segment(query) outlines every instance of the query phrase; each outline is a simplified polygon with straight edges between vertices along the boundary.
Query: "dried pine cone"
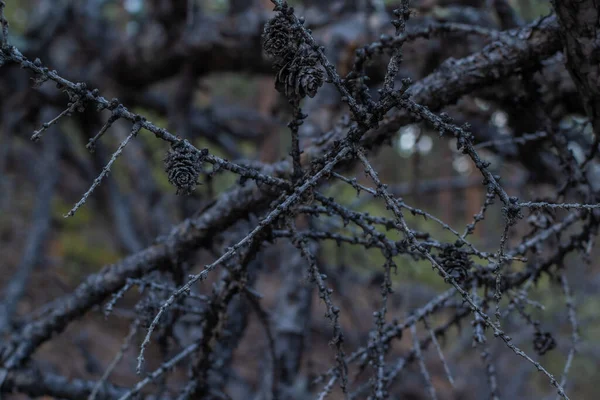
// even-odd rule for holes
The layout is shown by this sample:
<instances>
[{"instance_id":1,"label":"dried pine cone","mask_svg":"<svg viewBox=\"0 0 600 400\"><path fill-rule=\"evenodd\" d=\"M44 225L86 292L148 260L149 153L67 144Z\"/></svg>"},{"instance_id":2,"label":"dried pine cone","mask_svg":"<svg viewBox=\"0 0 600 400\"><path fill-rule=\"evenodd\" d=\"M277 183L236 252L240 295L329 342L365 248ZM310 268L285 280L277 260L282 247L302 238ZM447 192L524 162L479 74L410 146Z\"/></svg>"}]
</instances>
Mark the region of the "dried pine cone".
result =
<instances>
[{"instance_id":1,"label":"dried pine cone","mask_svg":"<svg viewBox=\"0 0 600 400\"><path fill-rule=\"evenodd\" d=\"M177 194L190 194L195 188L198 183L198 178L201 171L203 158L208 154L208 149L203 149L199 151L193 149L189 147L186 140L174 144L164 160L165 164L165 170L167 174L169 182L177 188Z\"/></svg>"},{"instance_id":2,"label":"dried pine cone","mask_svg":"<svg viewBox=\"0 0 600 400\"><path fill-rule=\"evenodd\" d=\"M446 272L460 284L464 282L469 276L469 271L471 267L471 262L467 254L464 253L457 249L455 246L448 246L439 254L441 264ZM460 243L458 243L459 247Z\"/></svg>"},{"instance_id":3,"label":"dried pine cone","mask_svg":"<svg viewBox=\"0 0 600 400\"><path fill-rule=\"evenodd\" d=\"M278 13L276 16L266 23L264 29L262 37L264 50L269 56L273 58L279 63L283 63L294 55L298 48L296 41L294 38L294 31L288 19L282 14Z\"/></svg>"},{"instance_id":4,"label":"dried pine cone","mask_svg":"<svg viewBox=\"0 0 600 400\"><path fill-rule=\"evenodd\" d=\"M543 355L547 352L552 350L556 347L556 343L551 333L547 332L538 332L540 331L534 333L534 348L537 354Z\"/></svg>"},{"instance_id":5,"label":"dried pine cone","mask_svg":"<svg viewBox=\"0 0 600 400\"><path fill-rule=\"evenodd\" d=\"M319 87L322 86L324 79L324 74L322 70L318 65L317 57L305 48L297 53L293 60L283 66L277 75L275 84L278 91L282 93L291 101L296 101L301 99L306 96L313 97L315 96Z\"/></svg>"}]
</instances>

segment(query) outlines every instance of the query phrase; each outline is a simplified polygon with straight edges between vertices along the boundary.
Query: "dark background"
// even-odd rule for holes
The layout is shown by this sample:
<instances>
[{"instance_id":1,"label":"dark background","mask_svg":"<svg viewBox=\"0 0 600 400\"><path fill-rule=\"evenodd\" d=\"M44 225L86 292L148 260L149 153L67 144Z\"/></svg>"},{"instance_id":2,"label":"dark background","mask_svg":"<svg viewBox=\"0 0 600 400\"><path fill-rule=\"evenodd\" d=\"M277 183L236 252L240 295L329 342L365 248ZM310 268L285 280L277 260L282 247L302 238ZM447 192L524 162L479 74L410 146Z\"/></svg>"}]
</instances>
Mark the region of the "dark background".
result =
<instances>
[{"instance_id":1,"label":"dark background","mask_svg":"<svg viewBox=\"0 0 600 400\"><path fill-rule=\"evenodd\" d=\"M56 335L48 333L30 358L6 374L2 389L2 398L85 398L120 351L121 358L97 398L116 398L191 343L206 345L141 391L148 398L177 398L191 381L202 380L210 388L189 398L271 399L274 386L281 399L317 398L325 383L313 384L314 378L335 365L336 346L331 345L332 327L323 301L306 277L307 262L287 238L267 240L246 265L249 291L224 302L222 295L236 265L211 272L207 281L194 285L192 292L210 299L188 298L161 322L146 352L145 373L136 376L137 357L146 329L168 294L250 231L269 208L265 202L234 211L213 209L227 203L240 185L235 174L205 166L200 185L190 196L177 196L164 171L163 161L169 145L145 130L128 145L103 182L72 218L62 218L87 190L131 128L130 121L116 121L91 153L84 147L111 115L90 108L62 119L46 131L40 143L29 140L33 132L65 110L69 98L50 81L37 86L31 72L11 62L0 68L0 285L3 312L0 327L3 349L29 338L27 329L77 294L112 278L106 271L114 263L125 266L141 252L154 249L155 238L177 236L205 213L223 213L221 220L174 255L173 265L134 275L124 291L120 285L68 319ZM134 1L91 0L87 1L7 1L5 16L10 23L10 43L32 60L39 57L43 64L72 82L85 82L109 100L115 97L130 110L215 155L245 165L265 165L289 158L291 106L274 88L274 69L261 48L262 25L273 15L269 0ZM597 203L599 172L597 142L562 52L556 50L510 75L464 91L449 102L443 90L432 90L418 100L453 117L457 126L469 121L478 154L487 161L508 194L524 202ZM572 226L526 251L527 261L512 261L501 272L509 277L549 264L523 283L505 290L500 305L502 328L513 342L560 380L573 344L572 312L576 312L579 340L565 389L572 400L596 398L600 349L598 253L595 242L598 215L585 211ZM407 363L389 386L389 399L428 399L431 385L440 399L489 399L494 384L501 399L556 398L556 391L545 376L486 329L487 343L473 346L474 318L457 295L427 318L430 327L442 329L438 341L454 380L453 388L422 320L416 324L418 338L425 342L421 357L413 358L412 322L386 349L385 368ZM462 233L484 204L486 193L480 172L449 135L441 136L431 125L405 119L383 145L376 139L368 156L379 177L404 203L437 217L444 223L405 211L408 226L450 246L457 240L447 227ZM413 0L407 33L442 23L466 24L490 30L484 35L455 31L407 41L398 77L419 81L438 70L451 77L454 68L446 59L460 60L494 42L497 32L525 26L553 9L547 1ZM375 327L373 312L380 308L384 258L380 249L322 239L308 242L341 310L345 355L368 344ZM394 31L389 22L397 1L311 1L291 1L342 76L351 69L355 50ZM451 286L424 260L398 255L386 319L401 322ZM335 88L328 83L302 105L309 117L300 129L301 146L306 149L332 129L347 110ZM506 248L513 249L577 211L523 208L523 218L508 231ZM333 177L321 184L320 191L352 210L392 219L384 202ZM498 197L468 239L479 251L498 252L506 220ZM324 231L362 238L358 225L343 226L342 218L299 216L299 231ZM362 374L356 363L350 364L350 393L367 385L355 398L368 398L376 370L366 362ZM374 56L366 71L374 98L384 77L389 53ZM557 347L540 356L534 349L535 332L550 333ZM495 312L494 287L480 284L477 292L492 320ZM364 185L375 187L357 163L338 172ZM216 326L207 328L210 306L222 301L223 312ZM390 240L402 240L402 233L377 226ZM573 298L564 296L561 276L567 277ZM201 374L193 368L204 355L208 364ZM329 399L345 398L336 382ZM283 365L274 368L269 352L277 352ZM473 263L485 266L490 261L471 257ZM105 317L106 303L115 303L111 313ZM584 232L576 244L572 236Z\"/></svg>"}]
</instances>

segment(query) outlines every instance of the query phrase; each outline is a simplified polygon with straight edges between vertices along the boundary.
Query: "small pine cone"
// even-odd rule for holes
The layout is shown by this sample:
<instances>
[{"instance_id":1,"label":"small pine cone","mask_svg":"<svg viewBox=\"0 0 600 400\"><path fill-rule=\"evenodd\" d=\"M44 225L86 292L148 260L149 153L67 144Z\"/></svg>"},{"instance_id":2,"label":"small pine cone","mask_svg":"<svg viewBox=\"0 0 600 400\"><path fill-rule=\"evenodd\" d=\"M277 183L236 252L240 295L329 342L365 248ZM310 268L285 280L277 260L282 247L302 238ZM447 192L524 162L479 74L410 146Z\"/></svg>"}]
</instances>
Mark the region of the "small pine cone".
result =
<instances>
[{"instance_id":1,"label":"small pine cone","mask_svg":"<svg viewBox=\"0 0 600 400\"><path fill-rule=\"evenodd\" d=\"M535 351L539 355L543 355L547 352L553 350L556 346L556 342L550 332L538 332L540 331L534 333L534 343L533 341Z\"/></svg>"},{"instance_id":2,"label":"small pine cone","mask_svg":"<svg viewBox=\"0 0 600 400\"><path fill-rule=\"evenodd\" d=\"M324 79L324 74L322 70L318 65L317 57L310 53L309 49L305 49L298 52L295 58L283 66L277 75L275 84L278 91L282 93L291 101L298 101L306 96L313 97L316 95L318 89L322 86Z\"/></svg>"},{"instance_id":3,"label":"small pine cone","mask_svg":"<svg viewBox=\"0 0 600 400\"><path fill-rule=\"evenodd\" d=\"M167 174L169 182L177 188L177 194L190 194L195 188L198 183L198 179L201 169L203 159L208 153L208 149L203 149L199 152L189 147L185 140L174 144L164 160L165 164L165 170Z\"/></svg>"},{"instance_id":4,"label":"small pine cone","mask_svg":"<svg viewBox=\"0 0 600 400\"><path fill-rule=\"evenodd\" d=\"M267 54L278 62L278 63L283 62L293 57L298 48L296 41L294 38L294 32L290 23L286 17L279 12L275 17L268 21L265 25L262 37L264 50Z\"/></svg>"},{"instance_id":5,"label":"small pine cone","mask_svg":"<svg viewBox=\"0 0 600 400\"><path fill-rule=\"evenodd\" d=\"M440 255L440 263L449 276L456 280L457 283L462 284L469 276L471 265L472 264L467 254L459 250L454 246L448 245L442 252Z\"/></svg>"}]
</instances>

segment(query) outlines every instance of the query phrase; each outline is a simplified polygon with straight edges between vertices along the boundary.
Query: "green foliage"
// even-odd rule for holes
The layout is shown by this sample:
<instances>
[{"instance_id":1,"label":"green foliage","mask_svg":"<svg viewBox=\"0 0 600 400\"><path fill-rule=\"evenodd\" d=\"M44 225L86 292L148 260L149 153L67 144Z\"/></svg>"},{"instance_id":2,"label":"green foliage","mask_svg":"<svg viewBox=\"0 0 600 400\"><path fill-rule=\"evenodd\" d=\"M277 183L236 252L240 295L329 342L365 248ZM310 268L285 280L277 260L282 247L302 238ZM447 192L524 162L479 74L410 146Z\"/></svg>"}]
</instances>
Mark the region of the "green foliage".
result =
<instances>
[{"instance_id":1,"label":"green foliage","mask_svg":"<svg viewBox=\"0 0 600 400\"><path fill-rule=\"evenodd\" d=\"M69 218L62 217L71 209L72 205L64 201L60 197L56 197L53 202L53 219L61 222L62 226L58 238L57 244L59 249L58 253L62 258L62 264L65 274L72 283L77 283L87 275L97 270L104 265L116 262L122 255L116 252L113 245L106 239L98 236L95 230L89 227L95 225L101 225L101 216L95 218L90 207L83 207L73 216Z\"/></svg>"},{"instance_id":2,"label":"green foliage","mask_svg":"<svg viewBox=\"0 0 600 400\"><path fill-rule=\"evenodd\" d=\"M31 4L30 6L31 1L22 0L20 1L6 1L5 14L6 18L10 21L10 32L12 37L18 36L22 35L26 27L27 23L27 18Z\"/></svg>"},{"instance_id":3,"label":"green foliage","mask_svg":"<svg viewBox=\"0 0 600 400\"><path fill-rule=\"evenodd\" d=\"M92 207L82 207L72 216L68 218L63 218L71 209L73 205L66 202L61 197L55 197L52 204L53 214L53 220L59 220L66 230L77 230L90 224L92 220Z\"/></svg>"},{"instance_id":4,"label":"green foliage","mask_svg":"<svg viewBox=\"0 0 600 400\"><path fill-rule=\"evenodd\" d=\"M94 240L90 240L86 235L82 235L81 231L66 230L60 234L60 240L63 251L64 260L68 263L70 262L77 266L80 270L82 266L86 266L91 270L85 271L86 274L99 267L113 263L120 259L120 255L112 250L111 245L99 243Z\"/></svg>"}]
</instances>

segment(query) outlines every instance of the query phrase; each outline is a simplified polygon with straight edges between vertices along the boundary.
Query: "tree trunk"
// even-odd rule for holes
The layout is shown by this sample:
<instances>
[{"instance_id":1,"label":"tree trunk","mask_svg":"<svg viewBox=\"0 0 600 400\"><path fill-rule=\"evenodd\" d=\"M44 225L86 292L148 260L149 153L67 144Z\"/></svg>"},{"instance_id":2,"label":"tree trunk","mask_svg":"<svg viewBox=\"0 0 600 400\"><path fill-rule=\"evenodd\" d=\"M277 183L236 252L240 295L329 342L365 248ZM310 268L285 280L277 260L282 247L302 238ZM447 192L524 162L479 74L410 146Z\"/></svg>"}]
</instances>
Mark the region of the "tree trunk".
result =
<instances>
[{"instance_id":1,"label":"tree trunk","mask_svg":"<svg viewBox=\"0 0 600 400\"><path fill-rule=\"evenodd\" d=\"M585 110L591 121L596 135L600 135L600 0L552 0L561 28L561 35L567 60L566 64L581 96Z\"/></svg>"}]
</instances>

